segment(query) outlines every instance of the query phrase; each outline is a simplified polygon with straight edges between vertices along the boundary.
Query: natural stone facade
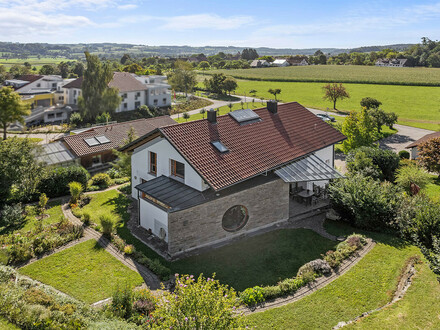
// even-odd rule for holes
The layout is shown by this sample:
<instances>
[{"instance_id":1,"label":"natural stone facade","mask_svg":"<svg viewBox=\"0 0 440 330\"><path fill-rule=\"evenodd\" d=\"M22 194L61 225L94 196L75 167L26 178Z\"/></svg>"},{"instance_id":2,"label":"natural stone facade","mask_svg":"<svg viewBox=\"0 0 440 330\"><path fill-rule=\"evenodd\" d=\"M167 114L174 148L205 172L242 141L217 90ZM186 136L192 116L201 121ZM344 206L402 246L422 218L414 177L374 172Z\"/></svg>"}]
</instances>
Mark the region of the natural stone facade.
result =
<instances>
[{"instance_id":1,"label":"natural stone facade","mask_svg":"<svg viewBox=\"0 0 440 330\"><path fill-rule=\"evenodd\" d=\"M289 185L280 179L279 179L232 194L181 211L170 213L168 219L168 251L172 257L185 251L225 241L262 227L268 226L272 224L289 218ZM249 218L245 226L238 231L233 233L225 231L222 226L222 219L225 212L234 205L243 205L248 209Z\"/></svg>"}]
</instances>

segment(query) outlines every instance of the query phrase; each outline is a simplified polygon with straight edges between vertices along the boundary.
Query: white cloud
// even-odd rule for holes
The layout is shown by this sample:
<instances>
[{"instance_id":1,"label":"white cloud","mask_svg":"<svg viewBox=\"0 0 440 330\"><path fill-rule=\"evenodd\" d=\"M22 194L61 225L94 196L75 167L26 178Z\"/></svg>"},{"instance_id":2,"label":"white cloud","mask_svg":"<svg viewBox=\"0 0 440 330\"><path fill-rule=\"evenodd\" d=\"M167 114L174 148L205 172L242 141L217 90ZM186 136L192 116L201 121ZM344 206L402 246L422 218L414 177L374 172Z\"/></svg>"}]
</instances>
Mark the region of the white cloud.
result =
<instances>
[{"instance_id":1,"label":"white cloud","mask_svg":"<svg viewBox=\"0 0 440 330\"><path fill-rule=\"evenodd\" d=\"M135 4L126 4L124 5L119 5L118 4L117 9L122 10L132 10L137 8L139 6Z\"/></svg>"}]
</instances>

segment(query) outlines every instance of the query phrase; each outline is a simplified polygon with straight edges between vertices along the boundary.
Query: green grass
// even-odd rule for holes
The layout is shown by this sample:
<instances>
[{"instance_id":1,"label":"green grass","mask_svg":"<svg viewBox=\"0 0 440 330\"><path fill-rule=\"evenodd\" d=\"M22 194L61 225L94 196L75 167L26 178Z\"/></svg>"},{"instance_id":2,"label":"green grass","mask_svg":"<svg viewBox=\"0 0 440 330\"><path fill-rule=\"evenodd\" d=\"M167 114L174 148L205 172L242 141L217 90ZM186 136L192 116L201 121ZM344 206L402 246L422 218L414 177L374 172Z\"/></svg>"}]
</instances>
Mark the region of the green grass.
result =
<instances>
[{"instance_id":1,"label":"green grass","mask_svg":"<svg viewBox=\"0 0 440 330\"><path fill-rule=\"evenodd\" d=\"M247 319L251 325L256 325L260 329L330 329L341 321L347 321L365 312L384 305L390 300L398 282L398 277L405 262L409 257L420 253L416 247L403 244L398 240L385 234L369 233L370 237L374 237L378 243L363 259L348 272L325 287L306 297L296 302L264 312L252 314ZM328 231L338 235L351 233L354 229L342 224L327 223L326 227Z\"/></svg>"},{"instance_id":2,"label":"green grass","mask_svg":"<svg viewBox=\"0 0 440 330\"><path fill-rule=\"evenodd\" d=\"M21 269L22 273L53 287L87 303L92 303L110 297L117 284L124 285L128 283L133 287L143 284L143 278L136 272L128 268L112 256L94 240L90 240L77 245L40 260Z\"/></svg>"},{"instance_id":3,"label":"green grass","mask_svg":"<svg viewBox=\"0 0 440 330\"><path fill-rule=\"evenodd\" d=\"M104 192L92 194L90 195L92 198L90 203L82 208L75 208L73 211L74 215L80 218L84 212L88 212L91 217L91 221L99 225L100 223L99 218L103 215L109 215L112 219L115 225L120 224L122 220L127 220L129 216L125 209L130 205L131 201L127 198L117 190L113 189Z\"/></svg>"},{"instance_id":4,"label":"green grass","mask_svg":"<svg viewBox=\"0 0 440 330\"><path fill-rule=\"evenodd\" d=\"M345 66L329 65L317 65L315 66L303 66L281 67L250 69L216 70L208 71L207 74L218 73L223 73L237 78L279 81L298 81L321 82L346 82L369 83L394 84L411 85L440 85L440 68L393 68L370 66L361 66L349 65Z\"/></svg>"},{"instance_id":5,"label":"green grass","mask_svg":"<svg viewBox=\"0 0 440 330\"><path fill-rule=\"evenodd\" d=\"M273 284L284 278L295 276L299 267L309 261L320 257L322 253L334 248L335 242L322 237L312 231L300 229L293 230L279 230L243 240L226 246L203 253L199 255L172 262L168 262L133 236L125 225L129 217L126 210L130 202L126 197L115 190L94 194L92 201L86 208L91 209L92 220L97 214L110 213L116 219L122 220L117 227L117 233L129 244L133 244L138 251L142 251L149 258L158 259L173 272L197 275L203 273L208 277L215 273L220 281L230 285L239 291L251 286Z\"/></svg>"},{"instance_id":6,"label":"green grass","mask_svg":"<svg viewBox=\"0 0 440 330\"><path fill-rule=\"evenodd\" d=\"M196 274L203 273L208 276L215 272L218 279L222 282L230 285L240 291L256 285L272 285L285 278L296 276L297 270L304 264L312 260L319 258L321 254L335 247L336 243L321 236L310 230L302 229L283 229L245 239L240 241L196 256L173 262L171 266L172 271L182 274Z\"/></svg>"},{"instance_id":7,"label":"green grass","mask_svg":"<svg viewBox=\"0 0 440 330\"><path fill-rule=\"evenodd\" d=\"M4 65L8 70L12 65L16 64L21 65L25 62L29 62L32 66L31 69L34 67L34 65L37 69L37 71L33 71L31 70L31 73L33 73L38 74L38 70L41 69L42 66L46 64L57 64L64 61L73 61L66 58L59 57L55 58L51 57L30 57L26 59L12 58L7 59L1 58L0 59L0 65Z\"/></svg>"},{"instance_id":8,"label":"green grass","mask_svg":"<svg viewBox=\"0 0 440 330\"><path fill-rule=\"evenodd\" d=\"M431 271L426 263L416 266L417 272L412 283L402 300L385 309L375 313L365 318L358 322L347 327L349 329L355 328L364 329L440 329L440 319L439 315L440 305L440 287L435 274Z\"/></svg>"},{"instance_id":9,"label":"green grass","mask_svg":"<svg viewBox=\"0 0 440 330\"><path fill-rule=\"evenodd\" d=\"M48 203L47 208L45 212L46 217L41 220L39 216L27 216L24 222L21 227L17 228L5 228L0 227L0 235L5 234L16 232L24 233L35 228L38 222L42 222L43 226L46 225L55 223L60 221L60 218L64 216L62 210L60 201L55 201L57 202L52 202Z\"/></svg>"},{"instance_id":10,"label":"green grass","mask_svg":"<svg viewBox=\"0 0 440 330\"><path fill-rule=\"evenodd\" d=\"M396 112L399 116L398 124L406 125L433 130L440 130L440 87L406 86L397 86L358 84L347 84L346 86L351 98L337 102L337 108L341 111L346 112L360 109L360 102L363 97L373 97L383 102L382 109L388 112ZM269 82L263 81L238 80L238 86L237 93L243 95L253 89L257 90L257 98L271 99L273 96L267 92L269 88L280 88L282 91L278 97L284 102L296 101L305 106L318 109L324 110L333 106L329 101L323 100L322 83ZM252 108L252 101L245 108ZM261 103L255 102L256 107L260 107Z\"/></svg>"},{"instance_id":11,"label":"green grass","mask_svg":"<svg viewBox=\"0 0 440 330\"><path fill-rule=\"evenodd\" d=\"M438 176L434 175L432 175L431 180L421 191L423 193L433 200L437 202L440 202L440 180Z\"/></svg>"}]
</instances>

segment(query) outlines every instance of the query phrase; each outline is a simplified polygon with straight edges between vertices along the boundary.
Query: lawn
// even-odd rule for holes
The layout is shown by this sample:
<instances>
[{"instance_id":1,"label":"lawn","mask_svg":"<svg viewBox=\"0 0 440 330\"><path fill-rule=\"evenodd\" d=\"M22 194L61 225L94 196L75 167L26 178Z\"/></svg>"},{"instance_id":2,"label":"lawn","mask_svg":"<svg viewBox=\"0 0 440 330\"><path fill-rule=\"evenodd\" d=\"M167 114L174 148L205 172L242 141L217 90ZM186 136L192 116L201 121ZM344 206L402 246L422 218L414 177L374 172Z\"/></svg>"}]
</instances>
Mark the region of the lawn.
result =
<instances>
[{"instance_id":1,"label":"lawn","mask_svg":"<svg viewBox=\"0 0 440 330\"><path fill-rule=\"evenodd\" d=\"M45 216L41 221L40 216L32 215L28 215L25 219L25 221L20 228L4 228L0 227L0 235L9 233L16 232L24 233L35 228L38 223L42 222L43 226L46 225L55 223L60 221L60 218L64 216L61 207L61 201L52 202L48 203L47 208L45 212Z\"/></svg>"},{"instance_id":2,"label":"lawn","mask_svg":"<svg viewBox=\"0 0 440 330\"><path fill-rule=\"evenodd\" d=\"M312 231L303 229L279 230L243 240L224 247L212 250L203 254L172 262L168 262L144 244L132 236L125 224L129 217L126 210L131 201L115 190L93 194L92 202L83 209L93 210L92 219L99 214L107 213L112 214L115 220L122 220L117 227L118 234L130 244L134 245L137 250L141 251L147 256L153 259L158 259L174 273L185 273L197 275L203 273L208 276L216 273L219 280L234 287L239 291L251 286L273 284L284 278L295 276L299 267L311 260L319 258L321 254L335 247L335 242L322 237Z\"/></svg>"},{"instance_id":3,"label":"lawn","mask_svg":"<svg viewBox=\"0 0 440 330\"><path fill-rule=\"evenodd\" d=\"M401 124L433 130L440 130L440 87L374 85L362 84L347 84L346 87L350 95L349 99L338 101L337 108L341 111L347 112L351 110L360 110L360 100L365 97L373 97L383 102L382 109L388 112L392 111L399 115L398 123ZM269 88L280 88L282 91L278 97L284 102L296 101L305 106L318 109L325 110L332 107L331 102L323 100L322 83L269 82L262 81L238 80L238 86L237 93L243 95L253 89L257 90L257 98L271 99L274 96L267 92ZM252 106L252 101L248 103Z\"/></svg>"},{"instance_id":4,"label":"lawn","mask_svg":"<svg viewBox=\"0 0 440 330\"><path fill-rule=\"evenodd\" d=\"M92 303L110 297L117 284L124 285L128 283L133 287L143 284L143 278L136 272L128 268L112 256L94 240L89 240L84 242L33 263L22 268L20 272L46 284L50 285L61 291L70 295L87 303Z\"/></svg>"},{"instance_id":5,"label":"lawn","mask_svg":"<svg viewBox=\"0 0 440 330\"><path fill-rule=\"evenodd\" d=\"M434 175L432 175L431 180L421 191L433 200L437 202L440 202L440 180L438 176Z\"/></svg>"},{"instance_id":6,"label":"lawn","mask_svg":"<svg viewBox=\"0 0 440 330\"><path fill-rule=\"evenodd\" d=\"M196 274L203 273L208 276L215 272L218 279L222 282L230 285L240 291L256 285L272 285L285 278L296 276L297 271L301 266L309 261L319 258L321 254L335 247L336 243L321 236L310 230L302 229L283 229L245 239L229 245L196 256L173 262L171 266L172 271L182 274Z\"/></svg>"},{"instance_id":7,"label":"lawn","mask_svg":"<svg viewBox=\"0 0 440 330\"><path fill-rule=\"evenodd\" d=\"M390 300L398 282L398 277L405 262L409 257L420 253L416 247L405 245L400 241L384 234L367 233L368 236L372 237L377 241L377 245L356 265L348 272L325 287L310 295L296 302L264 312L252 314L247 319L251 325L258 325L258 329L284 329L289 328L302 329L321 328L330 329L340 322L349 320L365 312L384 305ZM325 228L331 233L339 235L347 235L355 230L343 224L327 223Z\"/></svg>"},{"instance_id":8,"label":"lawn","mask_svg":"<svg viewBox=\"0 0 440 330\"><path fill-rule=\"evenodd\" d=\"M440 85L440 68L396 68L369 66L362 66L348 65L344 66L330 65L314 65L309 66L274 67L270 68L246 69L220 70L214 70L206 72L208 74L219 73L223 73L237 78L278 81L315 82L348 82L371 83L410 85Z\"/></svg>"},{"instance_id":9,"label":"lawn","mask_svg":"<svg viewBox=\"0 0 440 330\"><path fill-rule=\"evenodd\" d=\"M112 218L114 223L118 224L122 222L124 217L130 217L126 211L127 208L131 203L129 199L127 198L116 189L112 189L104 192L92 194L90 195L92 198L89 204L81 208L75 208L73 211L74 215L80 218L84 212L88 212L91 217L91 221L99 225L100 223L99 218L103 215L108 215Z\"/></svg>"}]
</instances>

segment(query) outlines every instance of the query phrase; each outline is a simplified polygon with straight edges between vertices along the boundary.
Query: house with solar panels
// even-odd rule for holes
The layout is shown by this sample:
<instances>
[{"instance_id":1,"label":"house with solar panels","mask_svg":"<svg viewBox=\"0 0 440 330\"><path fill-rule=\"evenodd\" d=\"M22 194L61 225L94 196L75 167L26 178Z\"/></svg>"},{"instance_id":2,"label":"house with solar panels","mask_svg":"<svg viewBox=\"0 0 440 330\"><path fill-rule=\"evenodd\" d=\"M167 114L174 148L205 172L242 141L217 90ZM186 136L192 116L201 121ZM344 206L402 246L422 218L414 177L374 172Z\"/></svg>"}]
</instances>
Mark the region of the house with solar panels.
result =
<instances>
[{"instance_id":1,"label":"house with solar panels","mask_svg":"<svg viewBox=\"0 0 440 330\"><path fill-rule=\"evenodd\" d=\"M40 159L50 165L65 165L68 158L71 162L79 164L86 168L89 172L94 173L108 169L115 158L113 150L123 146L128 137L129 131L133 129L134 137L142 136L160 127L177 123L168 116L161 116L152 118L135 120L121 123L112 123L108 125L102 125L83 130L77 134L62 137L57 142L44 145L44 151ZM59 151L59 153L52 153L52 151Z\"/></svg>"},{"instance_id":2,"label":"house with solar panels","mask_svg":"<svg viewBox=\"0 0 440 330\"><path fill-rule=\"evenodd\" d=\"M345 136L296 102L277 105L276 101L269 101L266 108L237 110L221 117L212 109L207 112L207 119L160 127L140 137L120 149L132 153L132 197L139 202L138 229L162 241L165 253L170 259L196 252L200 248L225 244L236 238L269 230L289 221L296 221L326 208L328 201L325 188L329 181L342 177L334 168L334 145L344 140Z\"/></svg>"}]
</instances>

